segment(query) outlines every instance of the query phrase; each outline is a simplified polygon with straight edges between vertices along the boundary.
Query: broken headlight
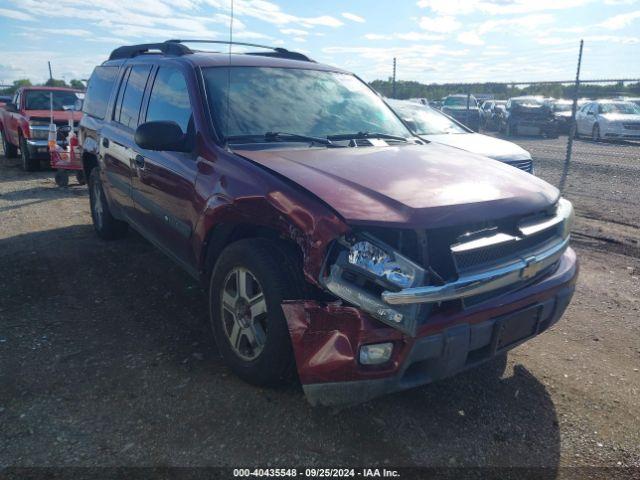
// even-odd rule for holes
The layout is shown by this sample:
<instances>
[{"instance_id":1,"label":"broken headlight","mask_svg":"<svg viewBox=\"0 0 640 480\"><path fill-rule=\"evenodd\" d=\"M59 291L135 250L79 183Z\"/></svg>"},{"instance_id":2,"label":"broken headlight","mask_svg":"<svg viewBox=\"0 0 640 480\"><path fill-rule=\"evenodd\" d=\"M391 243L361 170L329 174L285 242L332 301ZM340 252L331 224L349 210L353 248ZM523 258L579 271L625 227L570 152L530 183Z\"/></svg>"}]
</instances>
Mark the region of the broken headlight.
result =
<instances>
[{"instance_id":1,"label":"broken headlight","mask_svg":"<svg viewBox=\"0 0 640 480\"><path fill-rule=\"evenodd\" d=\"M425 269L389 246L368 234L360 234L352 238L343 238L337 242L329 256L329 264L322 279L323 285L333 294L363 310L379 320L404 332L414 335L417 325L418 314L421 308L429 308L418 304L389 306L381 299L381 293L387 290L398 291L402 289L425 285L428 277Z\"/></svg>"},{"instance_id":2,"label":"broken headlight","mask_svg":"<svg viewBox=\"0 0 640 480\"><path fill-rule=\"evenodd\" d=\"M385 279L401 288L409 288L420 274L421 268L409 260L393 251L386 251L382 248L366 240L360 240L351 246L348 256L349 263L367 271L377 277Z\"/></svg>"}]
</instances>

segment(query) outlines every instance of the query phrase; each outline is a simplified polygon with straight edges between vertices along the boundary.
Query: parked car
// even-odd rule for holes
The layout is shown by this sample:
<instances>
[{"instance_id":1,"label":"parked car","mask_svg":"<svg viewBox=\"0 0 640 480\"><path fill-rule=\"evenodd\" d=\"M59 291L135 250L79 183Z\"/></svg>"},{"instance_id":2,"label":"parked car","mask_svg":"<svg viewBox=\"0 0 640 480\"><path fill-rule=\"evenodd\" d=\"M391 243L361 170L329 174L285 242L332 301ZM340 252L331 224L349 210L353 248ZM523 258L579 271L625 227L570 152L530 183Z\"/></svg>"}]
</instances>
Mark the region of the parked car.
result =
<instances>
[{"instance_id":1,"label":"parked car","mask_svg":"<svg viewBox=\"0 0 640 480\"><path fill-rule=\"evenodd\" d=\"M495 101L490 111L485 114L483 129L490 131L499 131L501 127L503 121L506 116L506 105L507 101L499 100Z\"/></svg>"},{"instance_id":2,"label":"parked car","mask_svg":"<svg viewBox=\"0 0 640 480\"><path fill-rule=\"evenodd\" d=\"M405 101L388 99L387 102L391 107L403 120L414 134L431 142L447 145L503 162L532 174L533 172L533 163L530 153L514 143L477 133L439 111L426 106Z\"/></svg>"},{"instance_id":3,"label":"parked car","mask_svg":"<svg viewBox=\"0 0 640 480\"><path fill-rule=\"evenodd\" d=\"M475 98L473 95L469 96L461 94L445 96L441 110L446 114L460 122L475 131L479 131L480 125L480 112Z\"/></svg>"},{"instance_id":4,"label":"parked car","mask_svg":"<svg viewBox=\"0 0 640 480\"><path fill-rule=\"evenodd\" d=\"M220 355L237 375L254 384L271 385L286 381L295 370L312 404L348 404L437 380L495 358L552 326L561 317L573 294L578 271L576 256L568 245L574 210L552 185L516 169L458 149L416 138L373 90L354 75L281 48L245 54L197 53L178 41L120 47L91 74L80 127L94 229L102 239L118 239L130 225L208 287L210 319Z\"/></svg>"},{"instance_id":5,"label":"parked car","mask_svg":"<svg viewBox=\"0 0 640 480\"><path fill-rule=\"evenodd\" d=\"M2 107L11 102L12 98L12 96L8 95L0 95L0 107Z\"/></svg>"},{"instance_id":6,"label":"parked car","mask_svg":"<svg viewBox=\"0 0 640 480\"><path fill-rule=\"evenodd\" d=\"M495 107L498 105L505 105L507 101L501 100L492 100L485 100L480 107L480 123L482 128L489 129L486 125L491 125L496 122L494 122L494 118L496 114ZM497 130L497 127L494 128Z\"/></svg>"},{"instance_id":7,"label":"parked car","mask_svg":"<svg viewBox=\"0 0 640 480\"><path fill-rule=\"evenodd\" d=\"M558 127L556 119L548 106L542 97L528 96L510 98L507 102L505 109L505 115L502 119L501 127L501 131L508 136L527 135L545 135L549 137L558 137Z\"/></svg>"},{"instance_id":8,"label":"parked car","mask_svg":"<svg viewBox=\"0 0 640 480\"><path fill-rule=\"evenodd\" d=\"M576 115L576 136L589 136L595 141L600 141L606 139L631 139L635 140L640 139L640 107L634 103L625 101L607 100L599 100L587 103L580 108Z\"/></svg>"},{"instance_id":9,"label":"parked car","mask_svg":"<svg viewBox=\"0 0 640 480\"><path fill-rule=\"evenodd\" d=\"M571 121L572 109L573 102L570 100L559 99L549 102L549 107L553 113L557 123L558 133L569 133L571 125Z\"/></svg>"},{"instance_id":10,"label":"parked car","mask_svg":"<svg viewBox=\"0 0 640 480\"><path fill-rule=\"evenodd\" d=\"M0 132L2 139L4 151L7 158L16 158L20 150L23 169L27 171L39 170L41 160L49 161L48 141L49 127L52 115L55 124L59 126L68 125L69 112L78 100L78 96L81 92L74 89L58 87L22 87L16 91L11 103L7 103L0 111ZM82 116L81 112L72 112L73 118L76 125Z\"/></svg>"},{"instance_id":11,"label":"parked car","mask_svg":"<svg viewBox=\"0 0 640 480\"><path fill-rule=\"evenodd\" d=\"M640 106L640 97L618 97L617 99L619 100L631 102L639 106Z\"/></svg>"}]
</instances>

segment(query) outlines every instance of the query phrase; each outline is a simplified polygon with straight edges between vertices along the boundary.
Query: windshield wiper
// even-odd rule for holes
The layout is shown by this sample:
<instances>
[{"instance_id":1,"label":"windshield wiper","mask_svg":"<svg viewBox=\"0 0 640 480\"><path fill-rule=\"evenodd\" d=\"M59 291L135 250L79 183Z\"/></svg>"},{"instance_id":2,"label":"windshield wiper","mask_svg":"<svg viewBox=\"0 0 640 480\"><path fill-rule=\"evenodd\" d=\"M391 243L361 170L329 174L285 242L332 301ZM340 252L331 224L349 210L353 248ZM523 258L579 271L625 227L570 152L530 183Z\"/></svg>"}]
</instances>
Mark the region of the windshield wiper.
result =
<instances>
[{"instance_id":1,"label":"windshield wiper","mask_svg":"<svg viewBox=\"0 0 640 480\"><path fill-rule=\"evenodd\" d=\"M405 137L388 134L384 133L374 132L370 132L361 132L345 134L329 135L328 134L327 138L333 140L337 140L367 138L375 138L395 140L399 141L408 142L409 140Z\"/></svg>"},{"instance_id":2,"label":"windshield wiper","mask_svg":"<svg viewBox=\"0 0 640 480\"><path fill-rule=\"evenodd\" d=\"M301 141L314 143L324 145L328 147L338 147L338 145L333 144L333 142L327 138L318 137L284 132L267 132L261 135L259 134L253 134L235 135L226 137L226 142L231 143L235 141L242 142L258 143L263 142L273 142L290 140L295 141Z\"/></svg>"}]
</instances>

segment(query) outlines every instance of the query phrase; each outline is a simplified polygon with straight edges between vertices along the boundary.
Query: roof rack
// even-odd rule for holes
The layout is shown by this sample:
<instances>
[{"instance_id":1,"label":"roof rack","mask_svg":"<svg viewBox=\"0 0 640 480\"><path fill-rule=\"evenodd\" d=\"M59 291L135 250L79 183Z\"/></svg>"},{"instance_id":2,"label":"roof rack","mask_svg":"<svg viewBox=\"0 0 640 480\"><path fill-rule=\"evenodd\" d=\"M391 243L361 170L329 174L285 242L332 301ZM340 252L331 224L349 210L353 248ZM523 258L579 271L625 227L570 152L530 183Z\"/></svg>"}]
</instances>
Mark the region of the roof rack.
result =
<instances>
[{"instance_id":1,"label":"roof rack","mask_svg":"<svg viewBox=\"0 0 640 480\"><path fill-rule=\"evenodd\" d=\"M301 53L292 51L282 48L250 43L209 40L187 39L174 39L159 43L153 43L125 46L120 47L112 51L108 60L131 58L144 54L151 53L156 50L166 55L180 56L195 53L196 51L190 49L183 43L203 43L244 46L260 48L271 50L270 52L249 52L244 54L249 55L253 55L264 56L314 62L311 58Z\"/></svg>"}]
</instances>

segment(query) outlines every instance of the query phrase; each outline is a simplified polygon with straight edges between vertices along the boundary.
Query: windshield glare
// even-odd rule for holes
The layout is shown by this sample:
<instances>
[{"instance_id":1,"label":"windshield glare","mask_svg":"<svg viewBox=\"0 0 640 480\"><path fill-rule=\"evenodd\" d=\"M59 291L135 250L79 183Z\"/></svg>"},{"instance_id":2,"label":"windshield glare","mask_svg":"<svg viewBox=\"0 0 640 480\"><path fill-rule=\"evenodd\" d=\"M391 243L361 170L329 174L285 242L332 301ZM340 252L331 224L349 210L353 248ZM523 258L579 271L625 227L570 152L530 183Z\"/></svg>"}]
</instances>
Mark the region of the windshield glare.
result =
<instances>
[{"instance_id":1,"label":"windshield glare","mask_svg":"<svg viewBox=\"0 0 640 480\"><path fill-rule=\"evenodd\" d=\"M53 95L53 110L58 111L63 110L63 106L73 106L79 97L75 92L69 91L57 91L37 90L25 91L25 110L49 110L51 106L50 96Z\"/></svg>"},{"instance_id":2,"label":"windshield glare","mask_svg":"<svg viewBox=\"0 0 640 480\"><path fill-rule=\"evenodd\" d=\"M532 98L524 98L522 99L516 99L512 100L512 104L520 106L525 107L538 107L544 105L544 103L542 99Z\"/></svg>"},{"instance_id":3,"label":"windshield glare","mask_svg":"<svg viewBox=\"0 0 640 480\"><path fill-rule=\"evenodd\" d=\"M261 137L267 132L279 132L318 137L322 137L363 132L372 132L405 137L410 136L410 132L394 114L372 90L353 75L327 71L283 68L233 67L213 67L202 70L211 110L217 129L225 139L236 137L253 136Z\"/></svg>"},{"instance_id":4,"label":"windshield glare","mask_svg":"<svg viewBox=\"0 0 640 480\"><path fill-rule=\"evenodd\" d=\"M605 103L601 104L601 109L602 113L611 113L634 114L640 114L640 108L633 103L629 102L621 102L619 103Z\"/></svg>"},{"instance_id":5,"label":"windshield glare","mask_svg":"<svg viewBox=\"0 0 640 480\"><path fill-rule=\"evenodd\" d=\"M395 109L399 116L406 121L411 122L415 125L415 133L419 135L426 135L449 134L468 133L467 131L440 112L429 107L418 105L414 105L403 102L390 102L391 107Z\"/></svg>"},{"instance_id":6,"label":"windshield glare","mask_svg":"<svg viewBox=\"0 0 640 480\"><path fill-rule=\"evenodd\" d=\"M452 96L446 98L443 105L447 107L467 107L467 96L459 96L454 97ZM469 99L469 106L475 108L477 105L475 97L471 96Z\"/></svg>"}]
</instances>

